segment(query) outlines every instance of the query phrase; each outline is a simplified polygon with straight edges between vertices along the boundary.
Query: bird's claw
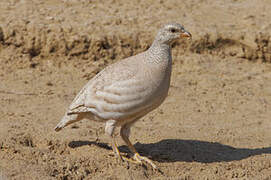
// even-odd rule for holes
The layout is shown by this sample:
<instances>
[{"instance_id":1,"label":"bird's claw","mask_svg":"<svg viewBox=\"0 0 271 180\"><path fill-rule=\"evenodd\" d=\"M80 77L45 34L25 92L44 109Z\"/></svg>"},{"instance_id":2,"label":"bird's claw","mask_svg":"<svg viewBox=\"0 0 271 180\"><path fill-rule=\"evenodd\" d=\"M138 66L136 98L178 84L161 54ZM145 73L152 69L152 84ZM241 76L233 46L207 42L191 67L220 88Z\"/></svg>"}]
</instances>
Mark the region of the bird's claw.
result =
<instances>
[{"instance_id":1,"label":"bird's claw","mask_svg":"<svg viewBox=\"0 0 271 180\"><path fill-rule=\"evenodd\" d=\"M141 164L142 166L143 162L141 161L144 161L149 164L151 165L154 170L158 170L157 166L148 158L143 156L141 156L137 153L135 153L133 157L133 159L137 164Z\"/></svg>"},{"instance_id":2,"label":"bird's claw","mask_svg":"<svg viewBox=\"0 0 271 180\"><path fill-rule=\"evenodd\" d=\"M142 162L140 161L138 161L132 158L128 158L124 156L122 157L124 161L125 159L125 161L137 164L142 165Z\"/></svg>"}]
</instances>

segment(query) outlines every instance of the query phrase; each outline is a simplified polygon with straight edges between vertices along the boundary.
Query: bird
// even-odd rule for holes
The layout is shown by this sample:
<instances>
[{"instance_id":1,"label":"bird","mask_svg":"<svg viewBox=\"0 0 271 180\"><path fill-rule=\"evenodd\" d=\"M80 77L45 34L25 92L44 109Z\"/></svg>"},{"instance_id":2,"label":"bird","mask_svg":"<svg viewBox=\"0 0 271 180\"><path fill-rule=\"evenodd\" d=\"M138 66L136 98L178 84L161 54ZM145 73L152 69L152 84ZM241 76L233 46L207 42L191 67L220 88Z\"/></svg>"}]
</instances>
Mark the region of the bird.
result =
<instances>
[{"instance_id":1,"label":"bird","mask_svg":"<svg viewBox=\"0 0 271 180\"><path fill-rule=\"evenodd\" d=\"M152 166L153 170L158 168L150 159L139 154L129 139L130 129L133 124L148 113L160 106L167 96L170 85L172 66L172 58L171 51L173 42L179 39L186 38L192 39L192 34L185 30L183 26L177 23L167 23L161 27L150 47L145 51L130 57L118 61L106 67L95 76L87 82L71 103L64 116L56 126L54 131L58 131L71 124L77 122L83 119L87 119L105 123L105 132L112 140L112 149L116 156L122 161L127 160L127 161L140 164L147 163ZM128 147L132 154L131 159L121 155L116 143L114 132L115 128L120 126L120 135L122 139Z\"/></svg>"}]
</instances>

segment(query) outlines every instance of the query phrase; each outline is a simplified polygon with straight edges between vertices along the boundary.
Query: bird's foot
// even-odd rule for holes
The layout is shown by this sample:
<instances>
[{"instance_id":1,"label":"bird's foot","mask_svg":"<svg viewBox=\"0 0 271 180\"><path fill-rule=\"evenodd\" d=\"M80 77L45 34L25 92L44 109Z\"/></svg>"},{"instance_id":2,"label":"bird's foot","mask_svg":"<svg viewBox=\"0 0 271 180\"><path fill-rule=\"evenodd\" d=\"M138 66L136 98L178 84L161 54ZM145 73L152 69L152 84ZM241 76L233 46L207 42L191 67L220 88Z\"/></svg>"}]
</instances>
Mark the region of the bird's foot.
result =
<instances>
[{"instance_id":1,"label":"bird's foot","mask_svg":"<svg viewBox=\"0 0 271 180\"><path fill-rule=\"evenodd\" d=\"M136 152L132 158L129 158L125 155L121 153L116 152L112 153L114 152L110 153L111 155L115 155L116 157L119 161L120 162L126 162L124 161L140 165L143 165L143 161L144 161L152 166L153 169L156 170L160 171L154 163L149 158L142 156L141 156L137 153Z\"/></svg>"},{"instance_id":2,"label":"bird's foot","mask_svg":"<svg viewBox=\"0 0 271 180\"><path fill-rule=\"evenodd\" d=\"M141 164L142 166L143 162L144 161L149 164L151 165L154 170L158 170L157 166L148 158L143 156L141 156L137 153L135 153L132 159L133 162L139 164Z\"/></svg>"},{"instance_id":3,"label":"bird's foot","mask_svg":"<svg viewBox=\"0 0 271 180\"><path fill-rule=\"evenodd\" d=\"M121 152L117 149L109 153L110 156L115 156L116 158L119 162L123 162L125 160L124 157L125 157L123 153L119 153Z\"/></svg>"},{"instance_id":4,"label":"bird's foot","mask_svg":"<svg viewBox=\"0 0 271 180\"><path fill-rule=\"evenodd\" d=\"M115 156L117 160L121 163L122 162L128 162L142 165L142 162L134 160L133 158L129 158L125 155L117 152L111 152L110 155Z\"/></svg>"}]
</instances>

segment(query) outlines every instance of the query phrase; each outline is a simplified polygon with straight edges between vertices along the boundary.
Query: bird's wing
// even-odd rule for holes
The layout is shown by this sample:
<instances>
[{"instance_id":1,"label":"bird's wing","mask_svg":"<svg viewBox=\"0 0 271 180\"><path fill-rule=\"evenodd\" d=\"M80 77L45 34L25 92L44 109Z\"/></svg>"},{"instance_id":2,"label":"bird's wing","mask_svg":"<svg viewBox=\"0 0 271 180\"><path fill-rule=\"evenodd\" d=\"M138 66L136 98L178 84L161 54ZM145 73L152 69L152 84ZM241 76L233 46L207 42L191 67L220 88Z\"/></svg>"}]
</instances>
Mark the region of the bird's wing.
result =
<instances>
[{"instance_id":1,"label":"bird's wing","mask_svg":"<svg viewBox=\"0 0 271 180\"><path fill-rule=\"evenodd\" d=\"M107 67L88 82L78 94L70 106L68 112L70 114L84 112L91 112L97 116L105 119L114 115L115 118L130 114L144 107L143 105L147 98L146 98L150 93L151 89L144 76L142 69L143 68L139 66L139 62L135 61L132 59L126 59L126 61L121 61L112 65Z\"/></svg>"},{"instance_id":2,"label":"bird's wing","mask_svg":"<svg viewBox=\"0 0 271 180\"><path fill-rule=\"evenodd\" d=\"M150 89L145 87L140 86L141 82L134 80L132 81L126 81L116 82L109 86L107 86L103 89L96 91L94 95L90 95L90 96L85 103L85 107L88 107L90 112L101 118L106 119L112 118L117 119L123 118L132 115L140 110L145 107L146 103L145 103L147 98L150 93Z\"/></svg>"}]
</instances>

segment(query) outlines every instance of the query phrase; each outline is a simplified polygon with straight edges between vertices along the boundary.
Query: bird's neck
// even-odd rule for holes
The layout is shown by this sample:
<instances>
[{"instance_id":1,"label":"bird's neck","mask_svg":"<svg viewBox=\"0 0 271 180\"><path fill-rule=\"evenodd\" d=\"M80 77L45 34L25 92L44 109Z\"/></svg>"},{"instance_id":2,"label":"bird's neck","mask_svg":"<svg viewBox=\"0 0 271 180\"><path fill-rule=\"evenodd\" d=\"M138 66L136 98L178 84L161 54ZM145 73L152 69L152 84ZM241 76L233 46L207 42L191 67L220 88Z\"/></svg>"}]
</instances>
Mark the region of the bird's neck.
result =
<instances>
[{"instance_id":1,"label":"bird's neck","mask_svg":"<svg viewBox=\"0 0 271 180\"><path fill-rule=\"evenodd\" d=\"M150 48L149 48L147 52L151 54L150 55L148 61L152 62L153 63L171 63L171 49L170 45L162 43L161 43L154 41Z\"/></svg>"}]
</instances>

